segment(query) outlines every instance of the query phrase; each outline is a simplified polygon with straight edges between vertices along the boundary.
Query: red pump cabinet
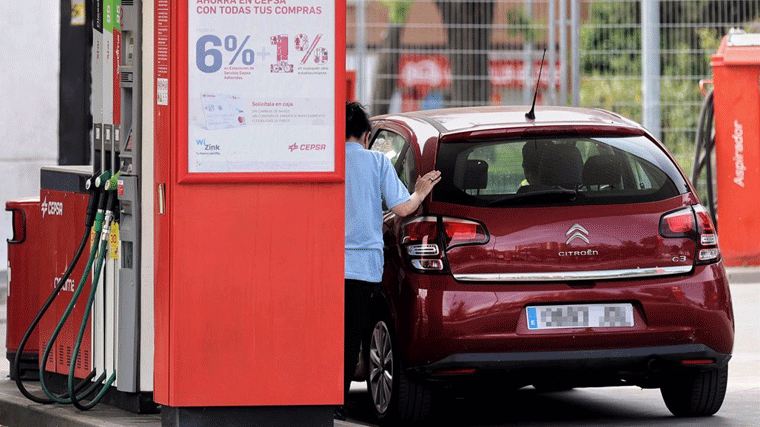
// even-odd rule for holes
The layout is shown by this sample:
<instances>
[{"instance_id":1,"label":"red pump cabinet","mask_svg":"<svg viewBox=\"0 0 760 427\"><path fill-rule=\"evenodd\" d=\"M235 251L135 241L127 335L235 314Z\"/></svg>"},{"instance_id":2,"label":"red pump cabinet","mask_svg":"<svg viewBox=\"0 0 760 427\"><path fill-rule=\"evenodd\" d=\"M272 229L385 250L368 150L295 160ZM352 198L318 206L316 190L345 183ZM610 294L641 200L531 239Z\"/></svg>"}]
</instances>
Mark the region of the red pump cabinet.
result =
<instances>
[{"instance_id":1,"label":"red pump cabinet","mask_svg":"<svg viewBox=\"0 0 760 427\"><path fill-rule=\"evenodd\" d=\"M13 237L8 240L8 281L6 355L10 363L10 378L16 381L15 368L15 357L21 341L26 331L33 320L41 305L38 296L40 292L39 287L41 283L40 255L41 239L40 226L41 214L39 197L29 197L6 202L6 211L12 212L13 230ZM39 377L38 364L38 331L34 330L26 344L20 359L19 373L22 379L35 379Z\"/></svg>"},{"instance_id":2,"label":"red pump cabinet","mask_svg":"<svg viewBox=\"0 0 760 427\"><path fill-rule=\"evenodd\" d=\"M176 426L200 416L210 423L231 423L231 417L240 417L240 423L261 425L275 413L283 417L272 425L324 425L332 422L333 406L342 403L343 294L345 99L345 0L292 0L239 7L170 0L155 1L154 202L155 252L155 400Z\"/></svg>"},{"instance_id":3,"label":"red pump cabinet","mask_svg":"<svg viewBox=\"0 0 760 427\"><path fill-rule=\"evenodd\" d=\"M714 72L714 95L717 184L718 203L717 210L721 250L726 266L760 265L760 177L760 34L733 33L724 37L717 53L713 56L711 64Z\"/></svg>"}]
</instances>

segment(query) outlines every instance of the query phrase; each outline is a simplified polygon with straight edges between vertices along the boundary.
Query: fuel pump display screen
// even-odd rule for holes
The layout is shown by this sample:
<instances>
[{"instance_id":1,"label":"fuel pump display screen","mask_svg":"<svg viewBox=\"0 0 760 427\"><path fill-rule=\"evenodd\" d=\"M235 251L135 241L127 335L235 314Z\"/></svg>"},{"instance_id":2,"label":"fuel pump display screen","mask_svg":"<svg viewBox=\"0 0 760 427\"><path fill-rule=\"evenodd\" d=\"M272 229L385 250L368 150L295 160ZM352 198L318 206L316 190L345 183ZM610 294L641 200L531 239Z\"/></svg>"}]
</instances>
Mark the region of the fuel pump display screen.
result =
<instances>
[{"instance_id":1,"label":"fuel pump display screen","mask_svg":"<svg viewBox=\"0 0 760 427\"><path fill-rule=\"evenodd\" d=\"M188 7L188 173L303 172L335 172L335 2L331 0L189 0Z\"/></svg>"}]
</instances>

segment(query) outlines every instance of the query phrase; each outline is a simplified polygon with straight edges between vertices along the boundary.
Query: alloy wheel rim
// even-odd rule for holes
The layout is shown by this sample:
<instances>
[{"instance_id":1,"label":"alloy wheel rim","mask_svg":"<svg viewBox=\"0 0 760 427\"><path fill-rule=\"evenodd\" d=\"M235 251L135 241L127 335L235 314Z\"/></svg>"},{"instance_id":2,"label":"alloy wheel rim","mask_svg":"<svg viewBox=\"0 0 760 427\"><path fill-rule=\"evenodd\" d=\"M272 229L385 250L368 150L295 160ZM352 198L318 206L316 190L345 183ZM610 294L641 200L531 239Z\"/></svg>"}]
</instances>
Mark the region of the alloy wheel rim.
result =
<instances>
[{"instance_id":1,"label":"alloy wheel rim","mask_svg":"<svg viewBox=\"0 0 760 427\"><path fill-rule=\"evenodd\" d=\"M369 354L369 376L370 388L375 409L382 415L386 412L390 404L392 393L394 368L393 363L393 351L391 341L390 333L387 326L384 321L379 321L375 326L371 336Z\"/></svg>"}]
</instances>

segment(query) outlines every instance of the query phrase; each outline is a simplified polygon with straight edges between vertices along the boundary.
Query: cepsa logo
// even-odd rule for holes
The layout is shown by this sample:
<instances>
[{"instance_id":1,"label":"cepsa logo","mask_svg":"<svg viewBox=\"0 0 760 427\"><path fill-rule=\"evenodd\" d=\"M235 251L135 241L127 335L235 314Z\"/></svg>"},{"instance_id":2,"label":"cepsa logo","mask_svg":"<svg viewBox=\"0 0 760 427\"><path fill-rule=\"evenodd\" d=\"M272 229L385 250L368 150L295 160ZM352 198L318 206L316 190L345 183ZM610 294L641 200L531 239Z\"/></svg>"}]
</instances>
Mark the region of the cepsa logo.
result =
<instances>
[{"instance_id":1,"label":"cepsa logo","mask_svg":"<svg viewBox=\"0 0 760 427\"><path fill-rule=\"evenodd\" d=\"M291 152L296 151L322 151L326 150L326 144L297 144L295 143L287 147Z\"/></svg>"},{"instance_id":2,"label":"cepsa logo","mask_svg":"<svg viewBox=\"0 0 760 427\"><path fill-rule=\"evenodd\" d=\"M47 196L41 205L42 218L44 218L46 214L50 215L63 216L63 203L61 202L51 201L47 202Z\"/></svg>"}]
</instances>

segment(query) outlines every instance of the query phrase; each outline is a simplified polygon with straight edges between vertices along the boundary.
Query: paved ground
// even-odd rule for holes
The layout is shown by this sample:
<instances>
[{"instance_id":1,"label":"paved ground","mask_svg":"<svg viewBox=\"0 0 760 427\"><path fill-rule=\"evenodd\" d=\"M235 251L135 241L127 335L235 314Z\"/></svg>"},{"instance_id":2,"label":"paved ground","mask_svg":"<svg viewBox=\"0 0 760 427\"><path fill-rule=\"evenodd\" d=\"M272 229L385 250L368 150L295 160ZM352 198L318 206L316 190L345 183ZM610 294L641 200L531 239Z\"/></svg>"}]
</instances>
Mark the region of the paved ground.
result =
<instances>
[{"instance_id":1,"label":"paved ground","mask_svg":"<svg viewBox=\"0 0 760 427\"><path fill-rule=\"evenodd\" d=\"M736 331L734 352L729 367L729 380L727 394L721 409L715 416L704 418L676 418L672 416L663 401L659 390L629 387L588 388L556 393L539 393L530 386L515 392L491 390L481 395L454 399L447 399L437 405L432 425L444 425L448 427L555 427L559 426L608 427L630 426L645 427L758 427L760 417L760 328L757 323L760 310L760 282L744 284L735 282L730 286L734 303ZM353 419L366 425L372 425L374 418L368 394L355 386L350 398Z\"/></svg>"},{"instance_id":2,"label":"paved ground","mask_svg":"<svg viewBox=\"0 0 760 427\"><path fill-rule=\"evenodd\" d=\"M447 400L437 411L436 424L455 426L518 426L545 427L561 425L574 426L706 426L755 427L760 416L760 328L757 321L760 310L760 268L745 269L729 269L736 319L736 345L730 367L728 392L722 409L716 416L702 419L680 419L672 417L665 407L658 390L643 390L631 387L574 390L569 392L540 394L529 388L510 393L499 393L471 398ZM9 364L5 357L6 300L5 295L5 272L0 271L0 364L0 426L15 427L52 425L63 427L95 426L104 427L139 426L159 427L161 423L159 415L137 415L101 404L89 412L81 412L68 405L38 405L24 398L8 378ZM375 425L365 384L353 383L349 399L350 419L346 422L335 421L336 427ZM35 383L30 383L30 389L35 388Z\"/></svg>"}]
</instances>

